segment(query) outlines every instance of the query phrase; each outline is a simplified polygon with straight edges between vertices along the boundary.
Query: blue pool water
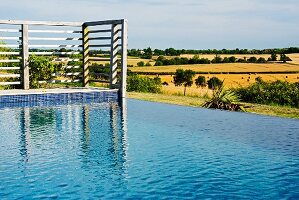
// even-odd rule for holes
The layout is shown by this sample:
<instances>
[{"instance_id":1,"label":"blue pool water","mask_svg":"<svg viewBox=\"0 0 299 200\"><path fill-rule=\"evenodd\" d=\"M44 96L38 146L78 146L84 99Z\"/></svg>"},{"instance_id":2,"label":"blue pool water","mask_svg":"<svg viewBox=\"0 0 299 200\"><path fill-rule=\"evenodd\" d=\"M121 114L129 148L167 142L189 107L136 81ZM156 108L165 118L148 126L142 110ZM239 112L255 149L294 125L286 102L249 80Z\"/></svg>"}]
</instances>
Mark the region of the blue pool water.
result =
<instances>
[{"instance_id":1,"label":"blue pool water","mask_svg":"<svg viewBox=\"0 0 299 200\"><path fill-rule=\"evenodd\" d=\"M178 106L132 100L128 100L127 106L119 106L116 102L63 105L46 107L17 107L0 109L0 195L1 199L42 199L60 198L71 199L124 199L128 198L139 199L173 198L196 199L202 198L223 199L299 199L299 120L285 119L242 113L236 113Z\"/></svg>"}]
</instances>

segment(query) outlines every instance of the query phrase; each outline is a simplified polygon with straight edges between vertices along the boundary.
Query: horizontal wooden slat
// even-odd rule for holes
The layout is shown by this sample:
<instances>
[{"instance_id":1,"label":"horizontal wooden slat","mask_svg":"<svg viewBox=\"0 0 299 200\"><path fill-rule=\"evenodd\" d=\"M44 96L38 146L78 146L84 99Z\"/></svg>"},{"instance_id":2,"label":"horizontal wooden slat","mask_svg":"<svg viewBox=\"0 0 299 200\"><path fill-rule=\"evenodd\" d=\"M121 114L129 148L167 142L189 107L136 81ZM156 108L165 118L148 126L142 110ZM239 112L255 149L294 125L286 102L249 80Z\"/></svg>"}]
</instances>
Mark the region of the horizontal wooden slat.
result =
<instances>
[{"instance_id":1,"label":"horizontal wooden slat","mask_svg":"<svg viewBox=\"0 0 299 200\"><path fill-rule=\"evenodd\" d=\"M62 73L56 72L58 73L53 73L52 76L77 76L82 74L82 72L76 72Z\"/></svg>"},{"instance_id":2,"label":"horizontal wooden slat","mask_svg":"<svg viewBox=\"0 0 299 200\"><path fill-rule=\"evenodd\" d=\"M54 61L61 62L72 62L72 61L76 62L82 60L80 59L75 59L61 58L57 58L55 59L54 60Z\"/></svg>"},{"instance_id":3,"label":"horizontal wooden slat","mask_svg":"<svg viewBox=\"0 0 299 200\"><path fill-rule=\"evenodd\" d=\"M16 63L21 61L16 59L12 59L10 60L0 60L0 63Z\"/></svg>"},{"instance_id":4,"label":"horizontal wooden slat","mask_svg":"<svg viewBox=\"0 0 299 200\"><path fill-rule=\"evenodd\" d=\"M84 24L87 26L91 26L104 25L117 24L121 24L123 20L106 20L102 21L98 21L86 22Z\"/></svg>"},{"instance_id":5,"label":"horizontal wooden slat","mask_svg":"<svg viewBox=\"0 0 299 200\"><path fill-rule=\"evenodd\" d=\"M12 33L13 31L13 33L17 32L21 32L21 30L17 29L0 29L0 32L8 32Z\"/></svg>"},{"instance_id":6,"label":"horizontal wooden slat","mask_svg":"<svg viewBox=\"0 0 299 200\"><path fill-rule=\"evenodd\" d=\"M20 52L0 52L0 55L20 55Z\"/></svg>"},{"instance_id":7,"label":"horizontal wooden slat","mask_svg":"<svg viewBox=\"0 0 299 200\"><path fill-rule=\"evenodd\" d=\"M110 47L112 45L108 44L104 44L100 45L89 45L89 47Z\"/></svg>"},{"instance_id":8,"label":"horizontal wooden slat","mask_svg":"<svg viewBox=\"0 0 299 200\"><path fill-rule=\"evenodd\" d=\"M83 23L81 22L59 22L43 21L31 21L15 20L0 20L0 24L9 24L20 25L24 24L31 25L39 25L56 26L73 26L78 27L82 26Z\"/></svg>"},{"instance_id":9,"label":"horizontal wooden slat","mask_svg":"<svg viewBox=\"0 0 299 200\"><path fill-rule=\"evenodd\" d=\"M27 32L32 33L82 33L82 31L68 30L30 30Z\"/></svg>"},{"instance_id":10,"label":"horizontal wooden slat","mask_svg":"<svg viewBox=\"0 0 299 200\"><path fill-rule=\"evenodd\" d=\"M0 37L0 40L19 40L22 38L20 37Z\"/></svg>"},{"instance_id":11,"label":"horizontal wooden slat","mask_svg":"<svg viewBox=\"0 0 299 200\"><path fill-rule=\"evenodd\" d=\"M81 54L81 52L76 51L74 52L29 52L29 54L40 55L74 55Z\"/></svg>"},{"instance_id":12,"label":"horizontal wooden slat","mask_svg":"<svg viewBox=\"0 0 299 200\"><path fill-rule=\"evenodd\" d=\"M110 37L92 37L88 38L88 40L109 40L112 38Z\"/></svg>"},{"instance_id":13,"label":"horizontal wooden slat","mask_svg":"<svg viewBox=\"0 0 299 200\"><path fill-rule=\"evenodd\" d=\"M0 67L0 70L20 70L20 67Z\"/></svg>"},{"instance_id":14,"label":"horizontal wooden slat","mask_svg":"<svg viewBox=\"0 0 299 200\"><path fill-rule=\"evenodd\" d=\"M79 79L74 79L76 80L56 80L42 81L37 81L40 83L69 83L76 82L80 82L83 80Z\"/></svg>"},{"instance_id":15,"label":"horizontal wooden slat","mask_svg":"<svg viewBox=\"0 0 299 200\"><path fill-rule=\"evenodd\" d=\"M54 38L40 37L29 37L29 40L39 40L54 41L64 41L73 40L75 41L82 40L82 38Z\"/></svg>"},{"instance_id":16,"label":"horizontal wooden slat","mask_svg":"<svg viewBox=\"0 0 299 200\"><path fill-rule=\"evenodd\" d=\"M78 69L82 67L80 66L64 66L61 68L66 69Z\"/></svg>"},{"instance_id":17,"label":"horizontal wooden slat","mask_svg":"<svg viewBox=\"0 0 299 200\"><path fill-rule=\"evenodd\" d=\"M106 29L102 30L89 30L88 33L102 33L111 32L111 29Z\"/></svg>"},{"instance_id":18,"label":"horizontal wooden slat","mask_svg":"<svg viewBox=\"0 0 299 200\"><path fill-rule=\"evenodd\" d=\"M6 44L0 44L0 47L5 47L3 48L8 47L16 48L20 47L20 45L16 45Z\"/></svg>"},{"instance_id":19,"label":"horizontal wooden slat","mask_svg":"<svg viewBox=\"0 0 299 200\"><path fill-rule=\"evenodd\" d=\"M29 48L71 48L80 47L83 45L29 45Z\"/></svg>"},{"instance_id":20,"label":"horizontal wooden slat","mask_svg":"<svg viewBox=\"0 0 299 200\"><path fill-rule=\"evenodd\" d=\"M9 78L13 77L16 78L20 77L20 74L0 74L0 78Z\"/></svg>"},{"instance_id":21,"label":"horizontal wooden slat","mask_svg":"<svg viewBox=\"0 0 299 200\"><path fill-rule=\"evenodd\" d=\"M18 85L22 83L20 81L16 81L14 82L0 82L0 85Z\"/></svg>"},{"instance_id":22,"label":"horizontal wooden slat","mask_svg":"<svg viewBox=\"0 0 299 200\"><path fill-rule=\"evenodd\" d=\"M110 61L110 58L99 58L91 57L87 60L90 61Z\"/></svg>"}]
</instances>

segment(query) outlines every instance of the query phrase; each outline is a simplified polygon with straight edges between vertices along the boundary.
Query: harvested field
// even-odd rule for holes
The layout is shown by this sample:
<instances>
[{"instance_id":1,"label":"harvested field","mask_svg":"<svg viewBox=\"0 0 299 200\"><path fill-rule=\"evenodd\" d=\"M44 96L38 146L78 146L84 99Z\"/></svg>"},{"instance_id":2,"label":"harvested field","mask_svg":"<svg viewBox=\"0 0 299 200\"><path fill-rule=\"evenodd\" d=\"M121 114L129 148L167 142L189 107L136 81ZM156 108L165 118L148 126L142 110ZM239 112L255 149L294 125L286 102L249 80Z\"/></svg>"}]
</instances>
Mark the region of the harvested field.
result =
<instances>
[{"instance_id":1,"label":"harvested field","mask_svg":"<svg viewBox=\"0 0 299 200\"><path fill-rule=\"evenodd\" d=\"M286 63L270 63L262 64L242 63L226 63L222 64L205 64L185 65L163 66L141 67L134 67L130 68L131 71L136 72L147 72L162 73L173 72L173 73L178 69L190 69L196 72L214 72L223 73L236 72L240 73L261 72L299 72L299 65L297 65Z\"/></svg>"}]
</instances>

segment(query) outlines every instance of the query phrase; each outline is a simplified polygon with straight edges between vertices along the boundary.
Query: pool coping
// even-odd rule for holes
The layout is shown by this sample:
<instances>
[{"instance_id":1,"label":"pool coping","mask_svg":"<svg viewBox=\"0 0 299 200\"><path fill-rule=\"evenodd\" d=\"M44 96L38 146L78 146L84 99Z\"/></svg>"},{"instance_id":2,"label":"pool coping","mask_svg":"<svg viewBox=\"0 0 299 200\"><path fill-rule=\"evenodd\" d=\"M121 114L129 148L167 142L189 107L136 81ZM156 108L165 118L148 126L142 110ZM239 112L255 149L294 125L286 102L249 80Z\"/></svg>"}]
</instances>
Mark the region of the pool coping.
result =
<instances>
[{"instance_id":1,"label":"pool coping","mask_svg":"<svg viewBox=\"0 0 299 200\"><path fill-rule=\"evenodd\" d=\"M103 92L118 92L118 89L99 88L87 87L79 87L77 88L64 88L46 89L36 89L24 90L20 89L6 90L0 90L0 97L2 96L6 96L25 95L44 94L60 94L79 93L84 93Z\"/></svg>"}]
</instances>

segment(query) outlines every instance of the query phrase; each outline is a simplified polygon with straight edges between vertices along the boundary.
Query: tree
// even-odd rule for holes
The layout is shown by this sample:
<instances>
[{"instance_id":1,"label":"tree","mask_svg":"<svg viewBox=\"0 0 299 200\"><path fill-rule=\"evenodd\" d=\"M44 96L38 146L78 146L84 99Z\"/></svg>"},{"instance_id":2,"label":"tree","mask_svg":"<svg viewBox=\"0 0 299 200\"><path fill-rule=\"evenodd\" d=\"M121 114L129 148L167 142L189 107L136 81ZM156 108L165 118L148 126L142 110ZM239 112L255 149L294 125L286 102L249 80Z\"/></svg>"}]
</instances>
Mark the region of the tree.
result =
<instances>
[{"instance_id":1,"label":"tree","mask_svg":"<svg viewBox=\"0 0 299 200\"><path fill-rule=\"evenodd\" d=\"M214 63L222 63L222 58L218 55L217 54L211 62Z\"/></svg>"},{"instance_id":2,"label":"tree","mask_svg":"<svg viewBox=\"0 0 299 200\"><path fill-rule=\"evenodd\" d=\"M205 87L206 85L206 81L205 76L198 76L198 77L195 81L196 86L199 87Z\"/></svg>"},{"instance_id":3,"label":"tree","mask_svg":"<svg viewBox=\"0 0 299 200\"><path fill-rule=\"evenodd\" d=\"M193 83L193 77L195 76L195 72L191 70L189 70L177 69L175 74L173 78L175 86L179 86L183 85L184 87L184 97L186 94L186 89L187 87L191 87Z\"/></svg>"},{"instance_id":4,"label":"tree","mask_svg":"<svg viewBox=\"0 0 299 200\"><path fill-rule=\"evenodd\" d=\"M208 83L208 88L210 89L214 89L212 90L222 87L223 83L224 82L219 79L220 78L215 77L211 77L213 78L209 79L207 83Z\"/></svg>"},{"instance_id":5,"label":"tree","mask_svg":"<svg viewBox=\"0 0 299 200\"><path fill-rule=\"evenodd\" d=\"M280 54L280 61L283 61L281 62L286 63L288 61L292 61L289 57L284 54Z\"/></svg>"},{"instance_id":6,"label":"tree","mask_svg":"<svg viewBox=\"0 0 299 200\"><path fill-rule=\"evenodd\" d=\"M257 62L257 58L255 57L250 57L248 60L248 62L252 63L256 63Z\"/></svg>"},{"instance_id":7,"label":"tree","mask_svg":"<svg viewBox=\"0 0 299 200\"><path fill-rule=\"evenodd\" d=\"M137 63L137 66L141 67L145 65L146 64L142 61L141 61Z\"/></svg>"},{"instance_id":8,"label":"tree","mask_svg":"<svg viewBox=\"0 0 299 200\"><path fill-rule=\"evenodd\" d=\"M267 62L265 58L261 57L255 62L260 63L266 63Z\"/></svg>"},{"instance_id":9,"label":"tree","mask_svg":"<svg viewBox=\"0 0 299 200\"><path fill-rule=\"evenodd\" d=\"M271 56L268 60L269 61L277 61L277 55L274 51L273 53L272 51Z\"/></svg>"},{"instance_id":10,"label":"tree","mask_svg":"<svg viewBox=\"0 0 299 200\"><path fill-rule=\"evenodd\" d=\"M140 57L147 59L152 59L153 53L150 47L148 47L148 48L143 50L144 52L144 54Z\"/></svg>"},{"instance_id":11,"label":"tree","mask_svg":"<svg viewBox=\"0 0 299 200\"><path fill-rule=\"evenodd\" d=\"M236 57L233 56L229 57L230 64L231 63L235 63L236 61Z\"/></svg>"}]
</instances>

